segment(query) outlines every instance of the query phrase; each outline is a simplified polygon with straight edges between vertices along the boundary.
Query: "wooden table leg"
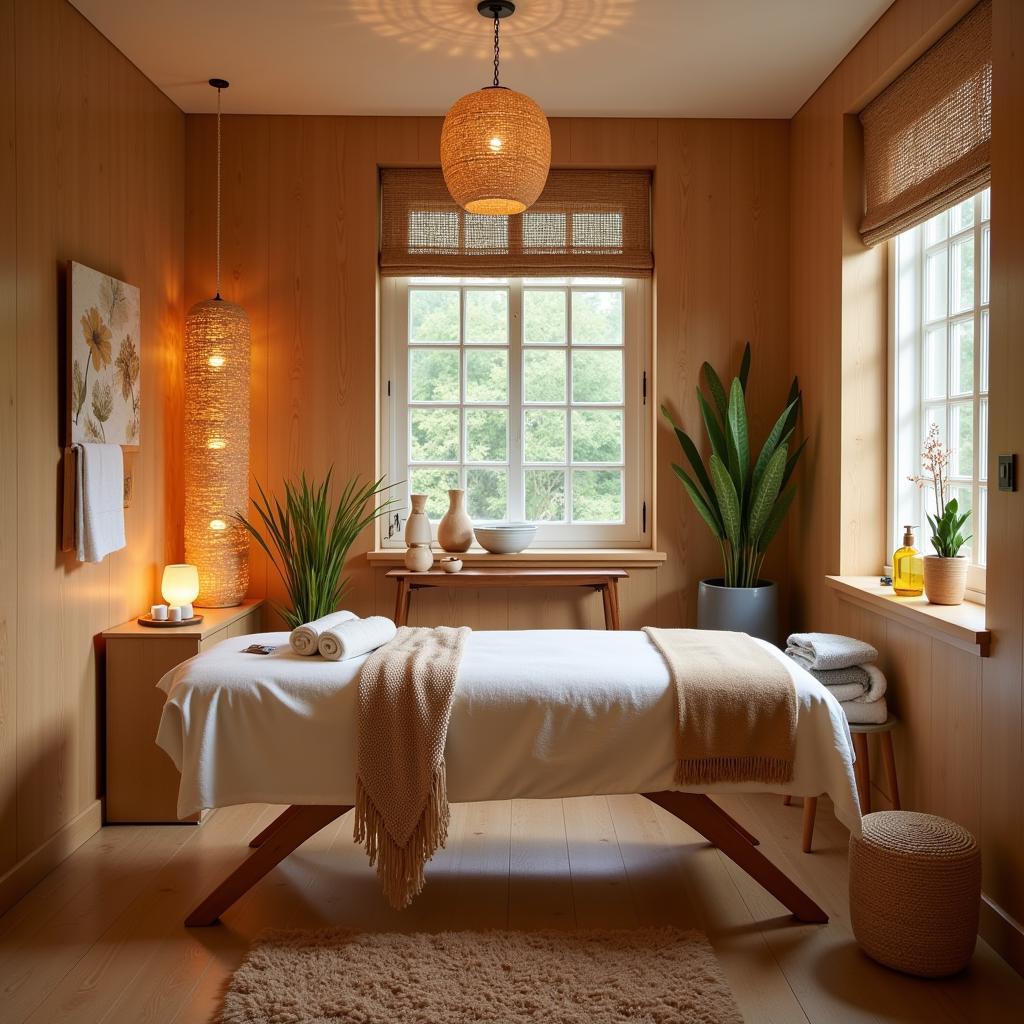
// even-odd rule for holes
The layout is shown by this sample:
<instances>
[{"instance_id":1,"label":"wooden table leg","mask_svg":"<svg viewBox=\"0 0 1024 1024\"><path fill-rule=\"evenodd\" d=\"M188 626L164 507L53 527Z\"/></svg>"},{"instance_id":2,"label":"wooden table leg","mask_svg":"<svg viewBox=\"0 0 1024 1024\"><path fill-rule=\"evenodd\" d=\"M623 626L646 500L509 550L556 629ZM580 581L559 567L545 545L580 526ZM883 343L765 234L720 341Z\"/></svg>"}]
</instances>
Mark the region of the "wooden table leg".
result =
<instances>
[{"instance_id":1,"label":"wooden table leg","mask_svg":"<svg viewBox=\"0 0 1024 1024\"><path fill-rule=\"evenodd\" d=\"M723 811L707 795L665 791L643 795L692 827L717 847L793 913L799 920L810 923L828 923L828 914L742 835Z\"/></svg>"},{"instance_id":2,"label":"wooden table leg","mask_svg":"<svg viewBox=\"0 0 1024 1024\"><path fill-rule=\"evenodd\" d=\"M884 769L891 802L894 810L900 810L901 808L893 746L892 733L890 731L880 734L881 751Z\"/></svg>"},{"instance_id":3,"label":"wooden table leg","mask_svg":"<svg viewBox=\"0 0 1024 1024\"><path fill-rule=\"evenodd\" d=\"M299 805L292 805L287 808L267 826L250 841L249 846L254 849L264 845L280 828L297 815L299 809Z\"/></svg>"},{"instance_id":4,"label":"wooden table leg","mask_svg":"<svg viewBox=\"0 0 1024 1024\"><path fill-rule=\"evenodd\" d=\"M853 733L852 735L856 759L854 767L860 805L862 816L871 813L870 770L868 739L865 733Z\"/></svg>"},{"instance_id":5,"label":"wooden table leg","mask_svg":"<svg viewBox=\"0 0 1024 1024\"><path fill-rule=\"evenodd\" d=\"M602 599L604 615L604 626L607 631L612 628L611 623L613 619L609 586L607 584L594 588L600 591Z\"/></svg>"},{"instance_id":6,"label":"wooden table leg","mask_svg":"<svg viewBox=\"0 0 1024 1024\"><path fill-rule=\"evenodd\" d=\"M407 621L410 601L410 589L408 579L403 577L398 580L398 585L395 608L395 622L396 626L403 626L407 625Z\"/></svg>"},{"instance_id":7,"label":"wooden table leg","mask_svg":"<svg viewBox=\"0 0 1024 1024\"><path fill-rule=\"evenodd\" d=\"M805 797L803 801L802 840L802 848L804 853L810 853L812 848L812 842L816 813L817 797Z\"/></svg>"},{"instance_id":8,"label":"wooden table leg","mask_svg":"<svg viewBox=\"0 0 1024 1024\"><path fill-rule=\"evenodd\" d=\"M261 845L192 911L185 921L186 927L203 927L215 924L222 913L250 889L282 860L318 831L351 808L347 806L301 805L290 809L293 813L268 836Z\"/></svg>"},{"instance_id":9,"label":"wooden table leg","mask_svg":"<svg viewBox=\"0 0 1024 1024\"><path fill-rule=\"evenodd\" d=\"M606 612L606 629L611 629L617 631L621 629L620 621L619 600L618 589L617 585L618 581L614 578L610 578L607 582L606 587L606 592L608 596L608 605L610 609L610 625L608 616Z\"/></svg>"}]
</instances>

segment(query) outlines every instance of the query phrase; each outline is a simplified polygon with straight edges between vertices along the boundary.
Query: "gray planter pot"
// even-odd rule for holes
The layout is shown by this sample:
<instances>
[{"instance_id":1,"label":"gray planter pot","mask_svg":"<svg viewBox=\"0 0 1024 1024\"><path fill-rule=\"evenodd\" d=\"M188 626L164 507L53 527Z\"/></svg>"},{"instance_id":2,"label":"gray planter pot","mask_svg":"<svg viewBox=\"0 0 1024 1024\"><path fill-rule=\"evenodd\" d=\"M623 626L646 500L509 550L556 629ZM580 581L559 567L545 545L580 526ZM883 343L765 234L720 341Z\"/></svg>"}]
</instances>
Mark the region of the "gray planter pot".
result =
<instances>
[{"instance_id":1,"label":"gray planter pot","mask_svg":"<svg viewBox=\"0 0 1024 1024\"><path fill-rule=\"evenodd\" d=\"M759 580L756 587L727 587L721 578L700 581L698 596L698 628L742 632L777 645L779 641L778 587L774 582Z\"/></svg>"}]
</instances>

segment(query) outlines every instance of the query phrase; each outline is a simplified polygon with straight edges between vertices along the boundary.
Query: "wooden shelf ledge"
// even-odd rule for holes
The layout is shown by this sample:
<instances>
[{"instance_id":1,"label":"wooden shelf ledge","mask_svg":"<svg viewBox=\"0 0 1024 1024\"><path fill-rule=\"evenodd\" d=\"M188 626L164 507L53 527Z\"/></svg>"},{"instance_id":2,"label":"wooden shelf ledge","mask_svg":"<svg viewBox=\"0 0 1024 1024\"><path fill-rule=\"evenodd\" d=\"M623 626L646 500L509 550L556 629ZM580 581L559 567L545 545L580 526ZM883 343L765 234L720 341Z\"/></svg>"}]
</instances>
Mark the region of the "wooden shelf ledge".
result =
<instances>
[{"instance_id":1,"label":"wooden shelf ledge","mask_svg":"<svg viewBox=\"0 0 1024 1024\"><path fill-rule=\"evenodd\" d=\"M637 568L657 568L667 558L666 553L647 549L531 549L512 555L495 555L478 548L473 548L459 555L467 567L516 567L549 568L583 566L592 567ZM366 558L371 565L386 567L404 567L405 548L368 551ZM435 561L449 554L434 547Z\"/></svg>"},{"instance_id":2,"label":"wooden shelf ledge","mask_svg":"<svg viewBox=\"0 0 1024 1024\"><path fill-rule=\"evenodd\" d=\"M876 613L894 619L980 657L989 657L992 635L985 624L985 606L967 601L957 606L943 606L929 603L925 597L900 597L894 594L891 588L880 586L878 577L858 576L826 576L827 584L844 600L863 606Z\"/></svg>"}]
</instances>

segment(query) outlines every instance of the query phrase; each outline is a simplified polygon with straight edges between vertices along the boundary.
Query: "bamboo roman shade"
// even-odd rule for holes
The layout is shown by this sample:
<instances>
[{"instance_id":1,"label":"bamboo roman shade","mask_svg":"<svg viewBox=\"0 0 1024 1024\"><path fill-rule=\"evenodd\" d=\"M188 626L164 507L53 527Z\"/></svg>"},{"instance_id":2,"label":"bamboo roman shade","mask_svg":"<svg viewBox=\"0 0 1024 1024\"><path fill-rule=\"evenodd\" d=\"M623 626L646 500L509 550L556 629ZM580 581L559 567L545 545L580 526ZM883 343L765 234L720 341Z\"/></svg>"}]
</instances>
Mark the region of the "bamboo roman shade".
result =
<instances>
[{"instance_id":1,"label":"bamboo roman shade","mask_svg":"<svg viewBox=\"0 0 1024 1024\"><path fill-rule=\"evenodd\" d=\"M863 128L866 211L860 229L865 244L872 245L892 237L984 187L990 176L991 94L991 0L983 0L859 114Z\"/></svg>"},{"instance_id":2,"label":"bamboo roman shade","mask_svg":"<svg viewBox=\"0 0 1024 1024\"><path fill-rule=\"evenodd\" d=\"M525 213L508 216L473 215L462 210L451 198L439 169L383 169L381 179L382 193L380 259L381 273L392 276L474 274L562 276L593 274L624 276L649 276L653 267L650 214L651 175L647 171L551 170L539 199Z\"/></svg>"}]
</instances>

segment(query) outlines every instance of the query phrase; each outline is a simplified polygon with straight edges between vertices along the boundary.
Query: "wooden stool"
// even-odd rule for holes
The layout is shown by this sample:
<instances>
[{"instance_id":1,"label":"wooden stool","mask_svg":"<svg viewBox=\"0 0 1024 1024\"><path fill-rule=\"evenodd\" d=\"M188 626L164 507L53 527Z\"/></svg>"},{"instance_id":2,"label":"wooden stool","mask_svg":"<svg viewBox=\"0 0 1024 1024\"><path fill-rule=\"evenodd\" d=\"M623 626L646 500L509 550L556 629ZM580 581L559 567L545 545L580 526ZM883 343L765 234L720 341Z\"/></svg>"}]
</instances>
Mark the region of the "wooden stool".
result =
<instances>
[{"instance_id":1,"label":"wooden stool","mask_svg":"<svg viewBox=\"0 0 1024 1024\"><path fill-rule=\"evenodd\" d=\"M862 816L871 813L870 770L868 735L879 733L883 764L893 810L901 810L892 737L892 731L899 720L890 714L886 721L880 724L850 724L856 760L854 766L855 776ZM805 797L803 803L802 850L806 853L811 852L817 801L817 797ZM787 796L783 802L788 806L792 799Z\"/></svg>"}]
</instances>

